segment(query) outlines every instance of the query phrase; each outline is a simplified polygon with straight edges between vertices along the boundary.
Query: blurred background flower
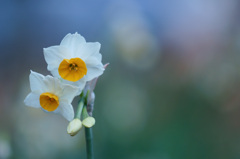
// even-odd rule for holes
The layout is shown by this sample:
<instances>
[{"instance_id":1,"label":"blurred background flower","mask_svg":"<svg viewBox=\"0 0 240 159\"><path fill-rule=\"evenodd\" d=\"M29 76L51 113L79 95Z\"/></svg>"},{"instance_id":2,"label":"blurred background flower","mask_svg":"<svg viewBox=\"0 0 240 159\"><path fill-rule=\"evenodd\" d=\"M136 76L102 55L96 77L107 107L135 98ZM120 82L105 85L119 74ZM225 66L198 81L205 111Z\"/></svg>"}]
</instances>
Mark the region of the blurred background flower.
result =
<instances>
[{"instance_id":1,"label":"blurred background flower","mask_svg":"<svg viewBox=\"0 0 240 159\"><path fill-rule=\"evenodd\" d=\"M57 115L50 115L38 110L24 106L23 100L30 91L28 77L31 70L45 74L49 74L43 55L43 48L59 44L62 38L68 33L80 33L90 42L99 41L102 45L100 50L103 56L103 63L111 62L109 66L99 80L95 90L96 97L94 115L97 124L93 127L95 144L94 145L96 158L113 159L184 159L189 158L200 159L204 158L215 159L235 159L240 157L240 26L239 16L240 4L237 0L220 1L216 0L209 1L193 0L151 1L136 0L130 1L126 0L118 1L111 0L101 1L59 1L55 0L49 1L12 0L12 1L0 1L0 66L0 158L29 159L33 158L60 159L67 158L72 159L85 157L85 144L83 132L71 138L66 131L68 123L65 119ZM76 106L77 100L72 103Z\"/></svg>"}]
</instances>

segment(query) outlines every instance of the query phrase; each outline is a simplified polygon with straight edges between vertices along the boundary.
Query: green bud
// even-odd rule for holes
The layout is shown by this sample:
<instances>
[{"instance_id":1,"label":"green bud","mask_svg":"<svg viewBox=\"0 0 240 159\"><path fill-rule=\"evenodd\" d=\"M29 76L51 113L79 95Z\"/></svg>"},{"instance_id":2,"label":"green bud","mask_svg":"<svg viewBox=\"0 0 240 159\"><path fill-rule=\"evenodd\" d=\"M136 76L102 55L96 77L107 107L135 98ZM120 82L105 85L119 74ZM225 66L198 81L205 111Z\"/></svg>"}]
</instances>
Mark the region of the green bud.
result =
<instances>
[{"instance_id":1,"label":"green bud","mask_svg":"<svg viewBox=\"0 0 240 159\"><path fill-rule=\"evenodd\" d=\"M71 136L75 136L80 130L82 127L82 123L80 119L76 118L70 122L67 128L67 133L71 135Z\"/></svg>"},{"instance_id":2,"label":"green bud","mask_svg":"<svg viewBox=\"0 0 240 159\"><path fill-rule=\"evenodd\" d=\"M94 125L95 125L95 119L94 118L89 116L90 117L85 118L82 122L82 123L85 127L90 128Z\"/></svg>"}]
</instances>

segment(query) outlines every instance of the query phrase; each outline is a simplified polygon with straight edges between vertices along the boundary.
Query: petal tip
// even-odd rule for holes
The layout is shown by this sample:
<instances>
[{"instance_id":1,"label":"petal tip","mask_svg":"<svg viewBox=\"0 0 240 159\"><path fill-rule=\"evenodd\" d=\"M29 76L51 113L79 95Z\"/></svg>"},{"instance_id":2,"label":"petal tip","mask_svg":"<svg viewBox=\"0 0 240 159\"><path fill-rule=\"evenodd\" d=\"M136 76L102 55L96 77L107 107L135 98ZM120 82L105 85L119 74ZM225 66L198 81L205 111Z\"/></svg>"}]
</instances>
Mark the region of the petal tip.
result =
<instances>
[{"instance_id":1,"label":"petal tip","mask_svg":"<svg viewBox=\"0 0 240 159\"><path fill-rule=\"evenodd\" d=\"M111 63L107 63L103 66L105 70L107 67L107 66Z\"/></svg>"}]
</instances>

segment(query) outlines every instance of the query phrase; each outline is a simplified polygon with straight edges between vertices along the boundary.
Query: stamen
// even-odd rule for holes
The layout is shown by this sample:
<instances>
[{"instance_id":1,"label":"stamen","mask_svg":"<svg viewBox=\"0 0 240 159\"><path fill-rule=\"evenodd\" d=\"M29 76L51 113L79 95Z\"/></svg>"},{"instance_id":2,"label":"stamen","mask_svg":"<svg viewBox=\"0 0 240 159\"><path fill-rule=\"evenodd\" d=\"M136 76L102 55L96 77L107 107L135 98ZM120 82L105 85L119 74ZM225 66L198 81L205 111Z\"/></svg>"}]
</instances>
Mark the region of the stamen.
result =
<instances>
[{"instance_id":1,"label":"stamen","mask_svg":"<svg viewBox=\"0 0 240 159\"><path fill-rule=\"evenodd\" d=\"M72 70L77 71L78 69L78 65L74 63L70 63L72 64L69 64L69 70L72 71Z\"/></svg>"}]
</instances>

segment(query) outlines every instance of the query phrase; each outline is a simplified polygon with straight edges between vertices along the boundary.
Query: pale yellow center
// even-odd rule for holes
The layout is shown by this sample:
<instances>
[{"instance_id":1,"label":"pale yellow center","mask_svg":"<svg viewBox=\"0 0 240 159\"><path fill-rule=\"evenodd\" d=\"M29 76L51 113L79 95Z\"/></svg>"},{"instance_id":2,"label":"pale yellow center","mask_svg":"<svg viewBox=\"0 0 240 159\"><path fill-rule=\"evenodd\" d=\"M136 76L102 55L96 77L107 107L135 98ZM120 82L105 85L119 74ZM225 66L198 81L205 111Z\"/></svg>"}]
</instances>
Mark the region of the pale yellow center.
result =
<instances>
[{"instance_id":1,"label":"pale yellow center","mask_svg":"<svg viewBox=\"0 0 240 159\"><path fill-rule=\"evenodd\" d=\"M64 59L60 64L58 69L59 75L64 79L73 82L75 82L81 79L85 75L87 74L87 68L85 63L82 59L78 58L72 58L70 59Z\"/></svg>"},{"instance_id":2,"label":"pale yellow center","mask_svg":"<svg viewBox=\"0 0 240 159\"><path fill-rule=\"evenodd\" d=\"M48 111L52 111L56 110L59 105L59 100L57 96L51 93L47 92L46 93L42 93L40 96L39 101L40 99L40 104L42 107L44 109Z\"/></svg>"}]
</instances>

